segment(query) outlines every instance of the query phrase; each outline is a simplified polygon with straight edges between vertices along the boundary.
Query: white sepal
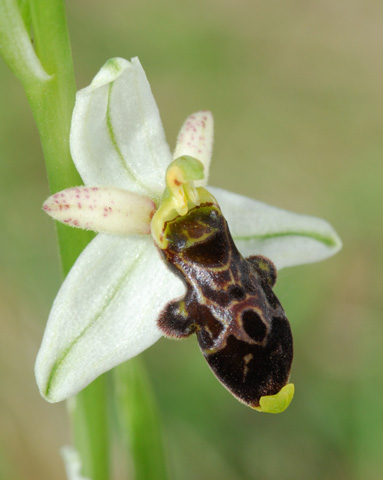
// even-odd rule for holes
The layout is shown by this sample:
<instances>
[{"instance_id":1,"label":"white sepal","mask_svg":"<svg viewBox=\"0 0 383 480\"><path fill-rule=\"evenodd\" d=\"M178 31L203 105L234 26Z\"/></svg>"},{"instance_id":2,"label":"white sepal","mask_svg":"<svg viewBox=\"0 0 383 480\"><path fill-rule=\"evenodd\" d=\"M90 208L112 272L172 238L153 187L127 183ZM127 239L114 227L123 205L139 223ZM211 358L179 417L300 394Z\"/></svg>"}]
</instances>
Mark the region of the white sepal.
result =
<instances>
[{"instance_id":1,"label":"white sepal","mask_svg":"<svg viewBox=\"0 0 383 480\"><path fill-rule=\"evenodd\" d=\"M222 189L209 187L209 189L216 198L227 221L235 243L244 257L259 254L270 258L275 264L278 269L291 266L320 261L337 253L342 245L340 238L330 224L320 218L289 212Z\"/></svg>"},{"instance_id":2,"label":"white sepal","mask_svg":"<svg viewBox=\"0 0 383 480\"><path fill-rule=\"evenodd\" d=\"M195 182L196 187L203 186L207 184L213 146L214 126L214 122L212 113L208 111L199 111L189 116L185 121L179 133L175 150L173 156L174 159L183 156L190 156L199 160L204 166L204 179Z\"/></svg>"},{"instance_id":3,"label":"white sepal","mask_svg":"<svg viewBox=\"0 0 383 480\"><path fill-rule=\"evenodd\" d=\"M77 93L71 128L70 143L73 160L85 184L97 186L113 186L129 190L135 193L146 195L158 201L164 189L164 173L171 160L171 155L165 136L158 109L145 74L138 59L134 57L131 62L120 58L115 58L108 61L101 69L90 85Z\"/></svg>"},{"instance_id":4,"label":"white sepal","mask_svg":"<svg viewBox=\"0 0 383 480\"><path fill-rule=\"evenodd\" d=\"M184 295L185 288L182 282L168 270L154 245L151 236L136 236L124 237L99 234L86 248L80 256L64 282L54 302L36 362L35 373L40 392L49 402L57 402L68 398L75 394L104 372L138 354L156 342L162 336L156 322L159 314L169 301Z\"/></svg>"},{"instance_id":5,"label":"white sepal","mask_svg":"<svg viewBox=\"0 0 383 480\"><path fill-rule=\"evenodd\" d=\"M155 203L148 197L113 187L80 187L68 188L53 195L44 202L43 209L53 218L68 225L98 232L122 235L135 234L150 234L150 222L155 210Z\"/></svg>"}]
</instances>

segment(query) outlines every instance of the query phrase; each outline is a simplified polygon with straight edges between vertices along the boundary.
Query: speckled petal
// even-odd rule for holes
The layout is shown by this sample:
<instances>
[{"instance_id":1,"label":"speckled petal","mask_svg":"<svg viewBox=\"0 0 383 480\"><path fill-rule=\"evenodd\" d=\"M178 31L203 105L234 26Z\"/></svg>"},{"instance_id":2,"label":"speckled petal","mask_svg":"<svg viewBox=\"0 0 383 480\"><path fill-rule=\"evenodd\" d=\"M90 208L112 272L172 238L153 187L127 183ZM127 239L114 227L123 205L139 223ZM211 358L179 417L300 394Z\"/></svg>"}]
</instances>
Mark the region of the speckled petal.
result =
<instances>
[{"instance_id":1,"label":"speckled petal","mask_svg":"<svg viewBox=\"0 0 383 480\"><path fill-rule=\"evenodd\" d=\"M179 133L176 146L173 157L175 159L184 155L194 157L203 163L204 167L204 179L195 182L195 186L203 186L207 184L213 145L214 123L212 113L208 111L199 111L189 116L185 121Z\"/></svg>"},{"instance_id":2,"label":"speckled petal","mask_svg":"<svg viewBox=\"0 0 383 480\"><path fill-rule=\"evenodd\" d=\"M37 359L35 370L37 382L42 395L50 402L58 402L74 395L102 373L138 354L156 342L161 335L156 323L158 315L168 302L180 297L184 294L185 288L180 280L169 271L161 259L150 236L135 236L125 237L99 234L88 246L80 256L64 282L54 302Z\"/></svg>"},{"instance_id":3,"label":"speckled petal","mask_svg":"<svg viewBox=\"0 0 383 480\"><path fill-rule=\"evenodd\" d=\"M157 107L144 71L136 57L130 62L120 58L114 58L107 62L94 79L90 86L78 92L72 120L70 143L73 160L85 184L97 186L113 186L129 190L136 193L146 195L157 201L164 190L164 173L171 160L171 154L165 136Z\"/></svg>"},{"instance_id":4,"label":"speckled petal","mask_svg":"<svg viewBox=\"0 0 383 480\"><path fill-rule=\"evenodd\" d=\"M242 255L247 256L260 254L270 258L275 264L278 269L290 266L321 261L333 255L339 251L342 245L341 241L334 229L325 221L316 217L298 214L274 207L252 199L217 188L208 187L210 192L215 196L229 225L231 233L236 244Z\"/></svg>"},{"instance_id":5,"label":"speckled petal","mask_svg":"<svg viewBox=\"0 0 383 480\"><path fill-rule=\"evenodd\" d=\"M75 187L64 190L53 195L44 201L43 210L55 219L68 225L98 232L122 235L137 234L150 234L150 222L155 210L155 205L149 197L132 193L125 190L112 187Z\"/></svg>"}]
</instances>

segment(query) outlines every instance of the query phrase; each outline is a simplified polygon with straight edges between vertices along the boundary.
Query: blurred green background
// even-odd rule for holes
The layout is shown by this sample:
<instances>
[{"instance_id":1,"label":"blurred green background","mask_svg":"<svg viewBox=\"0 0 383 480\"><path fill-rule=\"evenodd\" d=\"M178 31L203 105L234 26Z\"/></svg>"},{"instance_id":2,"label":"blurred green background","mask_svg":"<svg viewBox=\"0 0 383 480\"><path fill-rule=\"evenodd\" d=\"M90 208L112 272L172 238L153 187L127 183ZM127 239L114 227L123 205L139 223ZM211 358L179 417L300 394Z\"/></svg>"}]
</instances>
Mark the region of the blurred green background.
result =
<instances>
[{"instance_id":1,"label":"blurred green background","mask_svg":"<svg viewBox=\"0 0 383 480\"><path fill-rule=\"evenodd\" d=\"M171 148L185 116L199 109L211 109L215 117L215 145L210 183L298 212L325 217L336 228L345 245L341 253L325 262L281 271L276 290L290 320L296 340L292 379L296 386L296 397L286 412L278 416L255 413L232 398L214 378L200 354L195 338L177 342L163 339L143 355L160 408L172 478L176 480L308 480L381 480L383 468L383 359L382 296L383 106L382 83L383 3L378 0L267 1L233 0L156 1L152 0L68 0L67 8L78 87L85 87L108 58L139 56L156 97ZM53 222L40 210L48 190L38 135L21 86L0 61L0 250L0 479L62 480L66 477L57 448L71 440L64 404L50 405L41 399L34 382L33 366L50 306L60 283Z\"/></svg>"}]
</instances>

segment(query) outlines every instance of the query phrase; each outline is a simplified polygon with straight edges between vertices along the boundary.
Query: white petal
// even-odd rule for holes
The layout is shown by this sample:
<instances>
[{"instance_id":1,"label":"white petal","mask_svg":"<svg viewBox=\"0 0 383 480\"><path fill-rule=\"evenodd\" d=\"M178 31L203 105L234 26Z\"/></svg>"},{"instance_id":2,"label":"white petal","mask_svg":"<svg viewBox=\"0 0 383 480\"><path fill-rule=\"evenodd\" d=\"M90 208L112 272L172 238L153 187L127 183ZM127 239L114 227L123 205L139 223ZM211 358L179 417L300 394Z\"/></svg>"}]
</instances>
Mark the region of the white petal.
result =
<instances>
[{"instance_id":1,"label":"white petal","mask_svg":"<svg viewBox=\"0 0 383 480\"><path fill-rule=\"evenodd\" d=\"M149 196L157 201L164 191L164 175L171 158L157 107L144 71L136 57L131 62L117 57L106 62L90 86L78 92L72 120L70 143L72 156L78 170L85 184L99 186L114 186Z\"/></svg>"},{"instance_id":2,"label":"white petal","mask_svg":"<svg viewBox=\"0 0 383 480\"><path fill-rule=\"evenodd\" d=\"M228 223L233 238L242 255L247 256L261 254L271 259L278 269L290 266L319 261L333 255L340 250L342 243L335 231L326 221L316 217L292 213L221 189L208 187L216 198Z\"/></svg>"},{"instance_id":3,"label":"white petal","mask_svg":"<svg viewBox=\"0 0 383 480\"><path fill-rule=\"evenodd\" d=\"M123 235L134 234L150 234L150 222L155 210L155 205L150 198L113 187L75 187L64 190L53 195L44 202L43 209L55 219L68 225L98 232Z\"/></svg>"},{"instance_id":4,"label":"white petal","mask_svg":"<svg viewBox=\"0 0 383 480\"><path fill-rule=\"evenodd\" d=\"M92 480L87 477L82 476L81 472L82 466L80 456L78 451L74 447L70 446L65 446L60 449L61 455L64 461L67 477L68 480Z\"/></svg>"},{"instance_id":5,"label":"white petal","mask_svg":"<svg viewBox=\"0 0 383 480\"><path fill-rule=\"evenodd\" d=\"M88 246L80 256L64 282L53 305L36 363L35 373L40 392L49 402L57 402L74 395L102 373L138 354L157 341L162 336L156 324L158 315L168 302L183 295L186 291L183 283L167 269L153 243L151 237L134 236L124 237L99 234Z\"/></svg>"},{"instance_id":6,"label":"white petal","mask_svg":"<svg viewBox=\"0 0 383 480\"><path fill-rule=\"evenodd\" d=\"M212 113L208 111L199 111L189 116L184 123L179 133L176 146L173 157L175 159L182 156L187 155L195 158L202 162L204 166L204 180L194 182L196 186L203 186L207 184L213 145L214 123Z\"/></svg>"}]
</instances>

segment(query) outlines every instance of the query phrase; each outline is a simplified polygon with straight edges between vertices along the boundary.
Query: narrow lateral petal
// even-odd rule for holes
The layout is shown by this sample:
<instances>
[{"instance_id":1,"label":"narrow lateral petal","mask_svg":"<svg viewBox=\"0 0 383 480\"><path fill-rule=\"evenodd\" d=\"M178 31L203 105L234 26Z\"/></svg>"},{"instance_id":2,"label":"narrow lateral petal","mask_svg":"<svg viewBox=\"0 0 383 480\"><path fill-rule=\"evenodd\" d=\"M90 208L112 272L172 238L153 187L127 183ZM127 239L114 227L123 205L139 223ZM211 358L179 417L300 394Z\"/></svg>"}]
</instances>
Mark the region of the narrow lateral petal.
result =
<instances>
[{"instance_id":1,"label":"narrow lateral petal","mask_svg":"<svg viewBox=\"0 0 383 480\"><path fill-rule=\"evenodd\" d=\"M125 190L112 187L73 187L57 193L47 199L43 206L44 210L55 219L68 225L98 232L122 235L135 234L150 234L150 222L155 210L155 205L149 197L132 193Z\"/></svg>"},{"instance_id":2,"label":"narrow lateral petal","mask_svg":"<svg viewBox=\"0 0 383 480\"><path fill-rule=\"evenodd\" d=\"M208 187L216 198L228 223L234 240L242 255L247 256L259 254L270 258L275 264L278 269L290 266L314 262L322 260L333 255L340 250L342 243L334 229L325 221L316 217L294 213L265 204L240 195L217 188Z\"/></svg>"},{"instance_id":3,"label":"narrow lateral petal","mask_svg":"<svg viewBox=\"0 0 383 480\"><path fill-rule=\"evenodd\" d=\"M156 342L161 335L156 323L158 315L167 303L185 294L185 288L181 281L167 269L153 243L152 237L136 236L124 237L99 234L88 246L80 256L64 282L54 302L37 359L35 370L37 382L42 395L50 402L58 402L74 395L102 373L138 354Z\"/></svg>"},{"instance_id":4,"label":"narrow lateral petal","mask_svg":"<svg viewBox=\"0 0 383 480\"><path fill-rule=\"evenodd\" d=\"M202 162L204 166L204 179L195 182L195 186L203 186L207 184L210 164L213 146L214 122L212 113L208 111L199 111L189 116L185 121L179 133L176 146L173 157L175 159L182 156L190 156L195 158Z\"/></svg>"},{"instance_id":5,"label":"narrow lateral petal","mask_svg":"<svg viewBox=\"0 0 383 480\"><path fill-rule=\"evenodd\" d=\"M136 193L149 196L157 201L164 190L164 173L171 160L171 155L165 136L159 113L144 71L136 57L130 62L120 58L114 58L107 62L94 79L90 86L78 92L72 120L70 142L73 159L85 184L99 186L113 186L129 190Z\"/></svg>"}]
</instances>

